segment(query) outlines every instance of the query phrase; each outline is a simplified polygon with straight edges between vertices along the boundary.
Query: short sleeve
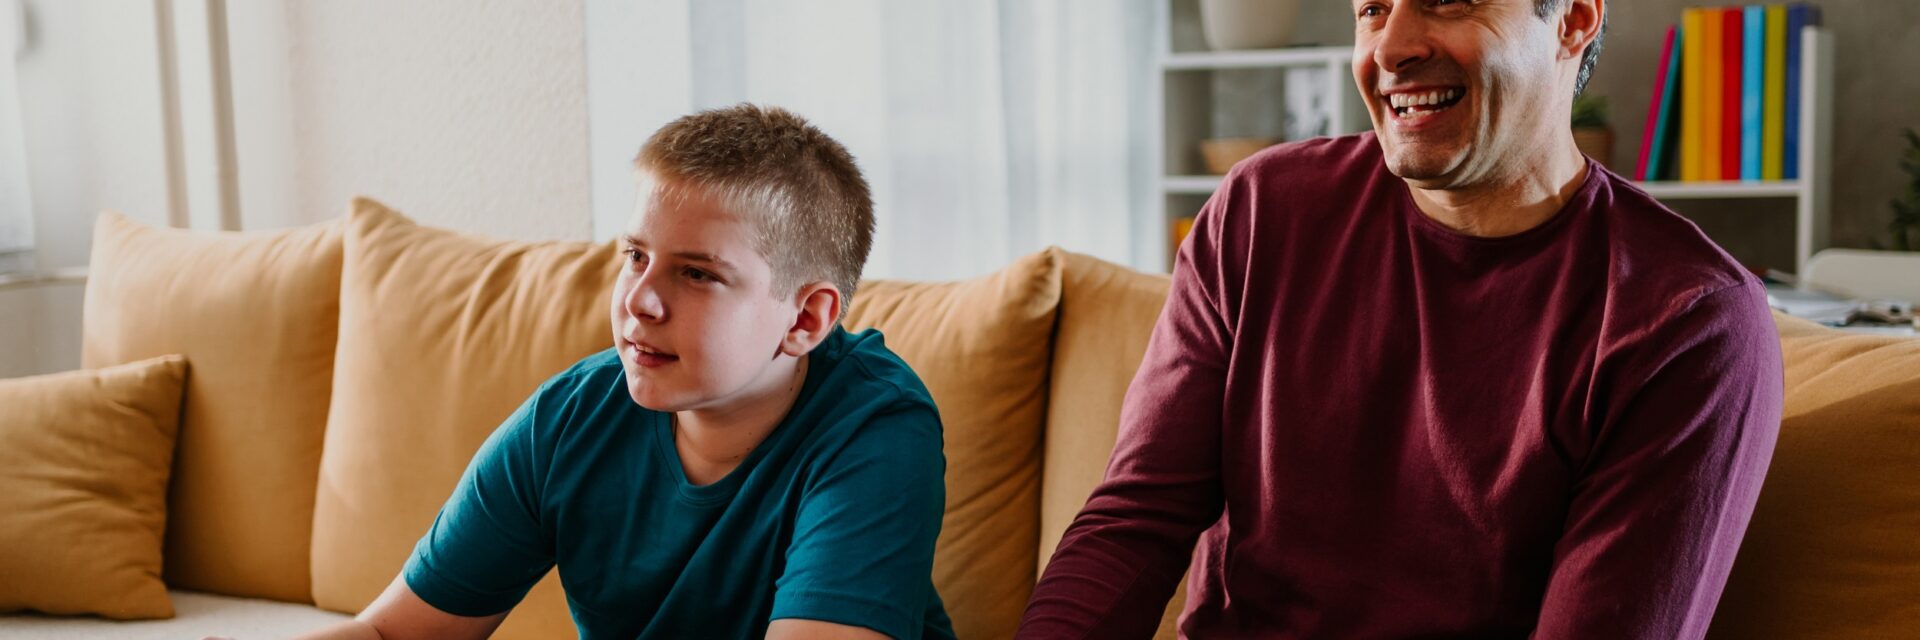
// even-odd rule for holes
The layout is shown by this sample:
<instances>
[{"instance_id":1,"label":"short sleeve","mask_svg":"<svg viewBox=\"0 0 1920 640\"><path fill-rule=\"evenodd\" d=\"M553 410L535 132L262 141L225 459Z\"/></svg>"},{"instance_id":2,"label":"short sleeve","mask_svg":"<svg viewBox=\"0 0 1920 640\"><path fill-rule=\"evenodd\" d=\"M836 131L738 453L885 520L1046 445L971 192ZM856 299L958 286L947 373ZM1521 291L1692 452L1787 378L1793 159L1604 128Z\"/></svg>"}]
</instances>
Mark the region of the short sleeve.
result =
<instances>
[{"instance_id":1,"label":"short sleeve","mask_svg":"<svg viewBox=\"0 0 1920 640\"><path fill-rule=\"evenodd\" d=\"M931 407L917 406L878 415L809 478L798 508L785 572L777 581L771 619L800 618L868 628L896 638L920 638L926 608L936 598L931 581L933 556L944 507L944 460L939 419Z\"/></svg>"},{"instance_id":2,"label":"short sleeve","mask_svg":"<svg viewBox=\"0 0 1920 640\"><path fill-rule=\"evenodd\" d=\"M553 542L539 520L541 487L537 470L546 466L539 456L553 449L537 442L541 397L548 389L544 387L510 416L479 448L452 494L402 570L407 585L428 604L448 613L465 616L495 615L512 609L554 564Z\"/></svg>"}]
</instances>

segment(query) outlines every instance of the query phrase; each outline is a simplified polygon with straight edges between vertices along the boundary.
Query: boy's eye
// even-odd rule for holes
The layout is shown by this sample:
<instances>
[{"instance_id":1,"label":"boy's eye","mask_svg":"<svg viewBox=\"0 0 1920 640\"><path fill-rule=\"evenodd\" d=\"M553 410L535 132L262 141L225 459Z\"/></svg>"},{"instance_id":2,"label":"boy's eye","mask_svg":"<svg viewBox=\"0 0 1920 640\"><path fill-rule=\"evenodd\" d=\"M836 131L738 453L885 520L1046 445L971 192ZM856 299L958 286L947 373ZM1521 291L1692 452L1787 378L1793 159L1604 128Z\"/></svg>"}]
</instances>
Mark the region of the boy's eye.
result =
<instances>
[{"instance_id":1,"label":"boy's eye","mask_svg":"<svg viewBox=\"0 0 1920 640\"><path fill-rule=\"evenodd\" d=\"M637 264L644 264L647 260L645 254L634 248L629 247L623 250L622 252L630 263Z\"/></svg>"},{"instance_id":2,"label":"boy's eye","mask_svg":"<svg viewBox=\"0 0 1920 640\"><path fill-rule=\"evenodd\" d=\"M689 268L684 271L686 277L690 280L701 283L712 282L716 280L712 275L699 269Z\"/></svg>"}]
</instances>

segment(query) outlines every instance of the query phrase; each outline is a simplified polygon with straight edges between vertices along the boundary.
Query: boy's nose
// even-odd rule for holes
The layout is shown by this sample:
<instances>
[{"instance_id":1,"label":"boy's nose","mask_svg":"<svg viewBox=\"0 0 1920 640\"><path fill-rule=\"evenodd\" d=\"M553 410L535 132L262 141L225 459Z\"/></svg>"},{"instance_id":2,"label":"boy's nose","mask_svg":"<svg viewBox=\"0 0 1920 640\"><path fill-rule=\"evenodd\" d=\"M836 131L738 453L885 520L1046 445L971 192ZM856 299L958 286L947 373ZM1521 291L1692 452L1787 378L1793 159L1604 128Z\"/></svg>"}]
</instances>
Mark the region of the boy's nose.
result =
<instances>
[{"instance_id":1,"label":"boy's nose","mask_svg":"<svg viewBox=\"0 0 1920 640\"><path fill-rule=\"evenodd\" d=\"M630 315L636 318L656 322L663 320L665 315L665 308L649 273L639 276L623 297L623 304Z\"/></svg>"}]
</instances>

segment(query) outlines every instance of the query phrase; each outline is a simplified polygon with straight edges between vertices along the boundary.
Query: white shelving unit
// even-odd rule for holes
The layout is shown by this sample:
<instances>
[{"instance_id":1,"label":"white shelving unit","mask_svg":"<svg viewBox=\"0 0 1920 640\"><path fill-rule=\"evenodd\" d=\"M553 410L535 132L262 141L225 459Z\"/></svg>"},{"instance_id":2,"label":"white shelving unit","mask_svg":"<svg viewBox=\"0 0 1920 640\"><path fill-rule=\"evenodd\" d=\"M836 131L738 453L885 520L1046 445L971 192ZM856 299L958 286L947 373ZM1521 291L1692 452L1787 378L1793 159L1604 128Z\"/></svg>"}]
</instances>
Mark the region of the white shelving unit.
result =
<instances>
[{"instance_id":1,"label":"white shelving unit","mask_svg":"<svg viewBox=\"0 0 1920 640\"><path fill-rule=\"evenodd\" d=\"M1800 86L1794 89L1800 92L1798 179L1777 181L1643 182L1636 183L1651 196L1668 201L1695 199L1729 200L1790 198L1796 201L1794 272L1801 273L1813 253L1827 246L1830 240L1833 43L1832 35L1822 27L1808 26L1801 33L1802 50Z\"/></svg>"},{"instance_id":2,"label":"white shelving unit","mask_svg":"<svg viewBox=\"0 0 1920 640\"><path fill-rule=\"evenodd\" d=\"M1228 70L1317 67L1327 68L1328 131L1337 135L1367 130L1372 125L1351 78L1351 46L1329 46L1247 51L1208 51L1196 32L1180 27L1198 22L1196 0L1169 0L1158 4L1160 31L1156 119L1161 125L1156 171L1162 216L1142 222L1141 237L1171 237L1171 221L1194 214L1219 185L1222 176L1205 174L1197 143L1214 135L1215 73ZM1670 201L1697 199L1735 200L1792 198L1796 203L1795 272L1802 270L1808 258L1828 243L1830 231L1833 40L1822 27L1807 27L1801 35L1803 51L1800 99L1798 179L1789 181L1677 182L1642 182L1636 184L1658 199ZM1159 256L1148 256L1142 263L1171 267L1171 242L1164 242Z\"/></svg>"},{"instance_id":3,"label":"white shelving unit","mask_svg":"<svg viewBox=\"0 0 1920 640\"><path fill-rule=\"evenodd\" d=\"M1231 100L1217 100L1228 75L1243 70L1321 69L1318 79L1323 85L1309 88L1327 98L1319 117L1324 119L1326 132L1335 135L1367 130L1372 126L1351 77L1351 46L1308 46L1268 50L1210 51L1199 33L1198 0L1164 0L1158 3L1158 30L1155 119L1161 125L1155 154L1159 213L1140 222L1139 237L1171 239L1172 221L1195 214L1222 178L1205 172L1198 145L1203 139L1232 136L1222 130L1220 112L1229 109ZM1170 269L1172 242L1161 241L1139 262L1144 266ZM1272 129L1284 130L1283 122L1272 122Z\"/></svg>"}]
</instances>

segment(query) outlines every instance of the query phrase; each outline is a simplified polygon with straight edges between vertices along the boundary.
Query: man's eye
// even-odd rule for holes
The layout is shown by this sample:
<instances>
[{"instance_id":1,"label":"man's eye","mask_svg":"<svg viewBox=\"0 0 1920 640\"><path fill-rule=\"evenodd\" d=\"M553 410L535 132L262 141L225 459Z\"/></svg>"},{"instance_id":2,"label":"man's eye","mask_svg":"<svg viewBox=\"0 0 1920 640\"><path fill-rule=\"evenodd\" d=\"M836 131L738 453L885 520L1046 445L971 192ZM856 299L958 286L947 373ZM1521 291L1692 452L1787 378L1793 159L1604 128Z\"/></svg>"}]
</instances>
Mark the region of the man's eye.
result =
<instances>
[{"instance_id":1,"label":"man's eye","mask_svg":"<svg viewBox=\"0 0 1920 640\"><path fill-rule=\"evenodd\" d=\"M1358 13L1359 17L1368 18L1382 16L1382 8L1376 5L1367 5L1369 6L1362 7Z\"/></svg>"},{"instance_id":2,"label":"man's eye","mask_svg":"<svg viewBox=\"0 0 1920 640\"><path fill-rule=\"evenodd\" d=\"M634 248L626 248L622 252L630 263L637 264L641 264L647 261L645 254Z\"/></svg>"}]
</instances>

